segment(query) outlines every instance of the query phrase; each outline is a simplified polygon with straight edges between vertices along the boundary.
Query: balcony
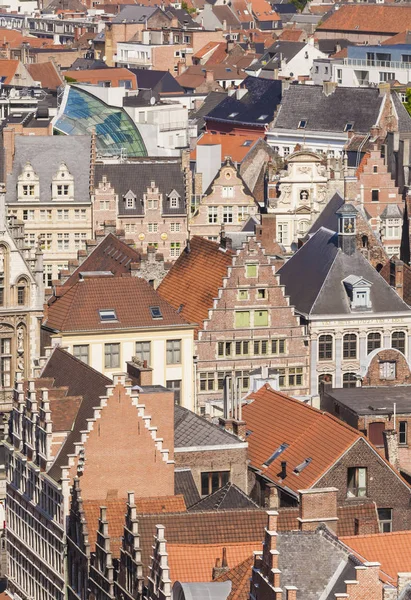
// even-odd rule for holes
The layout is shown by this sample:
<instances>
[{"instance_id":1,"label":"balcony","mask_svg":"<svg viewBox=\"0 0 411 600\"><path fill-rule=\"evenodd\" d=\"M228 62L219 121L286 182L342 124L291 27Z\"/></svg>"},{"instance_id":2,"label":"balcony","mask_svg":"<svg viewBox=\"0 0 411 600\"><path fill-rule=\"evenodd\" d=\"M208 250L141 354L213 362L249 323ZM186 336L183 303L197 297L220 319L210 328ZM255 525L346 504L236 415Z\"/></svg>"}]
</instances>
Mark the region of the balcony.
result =
<instances>
[{"instance_id":1,"label":"balcony","mask_svg":"<svg viewBox=\"0 0 411 600\"><path fill-rule=\"evenodd\" d=\"M159 124L159 131L163 132L170 131L175 131L183 129L187 129L188 123L186 122L177 122L175 123L163 123Z\"/></svg>"},{"instance_id":2,"label":"balcony","mask_svg":"<svg viewBox=\"0 0 411 600\"><path fill-rule=\"evenodd\" d=\"M127 55L123 56L116 54L114 56L114 62L117 64L123 64L133 66L148 67L152 67L152 62L151 58L145 58L129 56Z\"/></svg>"},{"instance_id":3,"label":"balcony","mask_svg":"<svg viewBox=\"0 0 411 600\"><path fill-rule=\"evenodd\" d=\"M384 61L369 59L344 58L344 64L349 66L358 67L371 67L392 69L401 70L411 70L411 63L398 61Z\"/></svg>"}]
</instances>

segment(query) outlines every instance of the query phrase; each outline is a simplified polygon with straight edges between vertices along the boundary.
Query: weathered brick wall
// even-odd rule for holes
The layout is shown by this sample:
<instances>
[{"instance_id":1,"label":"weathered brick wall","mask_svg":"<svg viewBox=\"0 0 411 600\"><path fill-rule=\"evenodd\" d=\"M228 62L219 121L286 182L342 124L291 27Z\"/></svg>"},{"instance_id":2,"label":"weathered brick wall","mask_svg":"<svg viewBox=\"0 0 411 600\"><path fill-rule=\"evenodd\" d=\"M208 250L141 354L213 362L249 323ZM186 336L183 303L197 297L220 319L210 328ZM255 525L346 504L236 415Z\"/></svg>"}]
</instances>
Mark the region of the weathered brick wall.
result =
<instances>
[{"instance_id":1,"label":"weathered brick wall","mask_svg":"<svg viewBox=\"0 0 411 600\"><path fill-rule=\"evenodd\" d=\"M190 468L192 472L194 480L200 493L201 493L201 472L218 471L230 471L230 481L247 493L248 489L247 448L234 449L230 450L210 450L195 452L176 452L174 456L175 464L176 468Z\"/></svg>"},{"instance_id":2,"label":"weathered brick wall","mask_svg":"<svg viewBox=\"0 0 411 600\"><path fill-rule=\"evenodd\" d=\"M378 508L393 508L393 531L405 530L411 528L410 490L407 486L368 445L365 440L361 439L338 461L338 463L317 482L314 487L335 487L339 489L337 499L338 505L352 505L363 502L365 498L347 498L347 468L352 467L367 467L367 498L376 503Z\"/></svg>"},{"instance_id":3,"label":"weathered brick wall","mask_svg":"<svg viewBox=\"0 0 411 600\"><path fill-rule=\"evenodd\" d=\"M373 386L377 385L392 386L407 384L411 384L411 371L405 358L399 351L392 349L380 351L371 361L367 373L363 380L363 386ZM391 362L393 361L396 363L396 375L395 379L382 379L380 376L380 362Z\"/></svg>"}]
</instances>

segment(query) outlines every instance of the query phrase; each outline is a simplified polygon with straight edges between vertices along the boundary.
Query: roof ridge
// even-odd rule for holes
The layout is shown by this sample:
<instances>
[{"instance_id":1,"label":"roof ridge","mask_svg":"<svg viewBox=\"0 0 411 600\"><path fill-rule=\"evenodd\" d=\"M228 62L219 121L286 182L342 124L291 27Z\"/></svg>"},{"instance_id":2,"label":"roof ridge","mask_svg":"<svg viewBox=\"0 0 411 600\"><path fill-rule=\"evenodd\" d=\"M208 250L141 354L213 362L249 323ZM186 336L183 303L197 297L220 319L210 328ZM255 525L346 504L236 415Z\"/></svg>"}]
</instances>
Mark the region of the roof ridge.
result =
<instances>
[{"instance_id":1,"label":"roof ridge","mask_svg":"<svg viewBox=\"0 0 411 600\"><path fill-rule=\"evenodd\" d=\"M322 283L315 299L311 306L309 313L309 314L312 313L320 295L325 286L325 285L336 262L338 256L339 257L341 253L337 247L337 250L336 254L328 270L327 274ZM326 230L327 229L321 227L318 231L322 229ZM310 239L314 239L315 234L310 238ZM333 232L334 235L336 235L336 232ZM309 243L309 239L307 243Z\"/></svg>"}]
</instances>

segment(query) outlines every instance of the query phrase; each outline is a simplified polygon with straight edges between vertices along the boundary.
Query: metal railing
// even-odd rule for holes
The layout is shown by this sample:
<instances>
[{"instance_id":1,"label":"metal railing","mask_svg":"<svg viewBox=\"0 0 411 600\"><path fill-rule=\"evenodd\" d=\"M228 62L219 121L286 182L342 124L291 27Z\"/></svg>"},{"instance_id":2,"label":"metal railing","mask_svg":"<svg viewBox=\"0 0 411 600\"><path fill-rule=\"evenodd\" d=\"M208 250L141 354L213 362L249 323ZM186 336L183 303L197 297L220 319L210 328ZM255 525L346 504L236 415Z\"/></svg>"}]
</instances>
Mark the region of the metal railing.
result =
<instances>
[{"instance_id":1,"label":"metal railing","mask_svg":"<svg viewBox=\"0 0 411 600\"><path fill-rule=\"evenodd\" d=\"M400 69L411 70L411 63L398 61L382 61L369 59L344 58L344 65L363 67L376 67L381 68Z\"/></svg>"}]
</instances>

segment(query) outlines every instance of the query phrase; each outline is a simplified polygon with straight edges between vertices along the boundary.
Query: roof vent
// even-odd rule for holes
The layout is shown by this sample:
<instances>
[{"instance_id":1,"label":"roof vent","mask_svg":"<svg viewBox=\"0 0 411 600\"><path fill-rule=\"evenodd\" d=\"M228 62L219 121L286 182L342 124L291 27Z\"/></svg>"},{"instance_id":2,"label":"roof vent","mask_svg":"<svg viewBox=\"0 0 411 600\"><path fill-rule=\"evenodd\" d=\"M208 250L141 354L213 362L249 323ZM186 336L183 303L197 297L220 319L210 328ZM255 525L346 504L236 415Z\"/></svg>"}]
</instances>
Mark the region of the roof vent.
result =
<instances>
[{"instance_id":1,"label":"roof vent","mask_svg":"<svg viewBox=\"0 0 411 600\"><path fill-rule=\"evenodd\" d=\"M312 462L312 459L310 458L306 458L303 462L296 466L294 470L294 473L298 475L304 469Z\"/></svg>"}]
</instances>

